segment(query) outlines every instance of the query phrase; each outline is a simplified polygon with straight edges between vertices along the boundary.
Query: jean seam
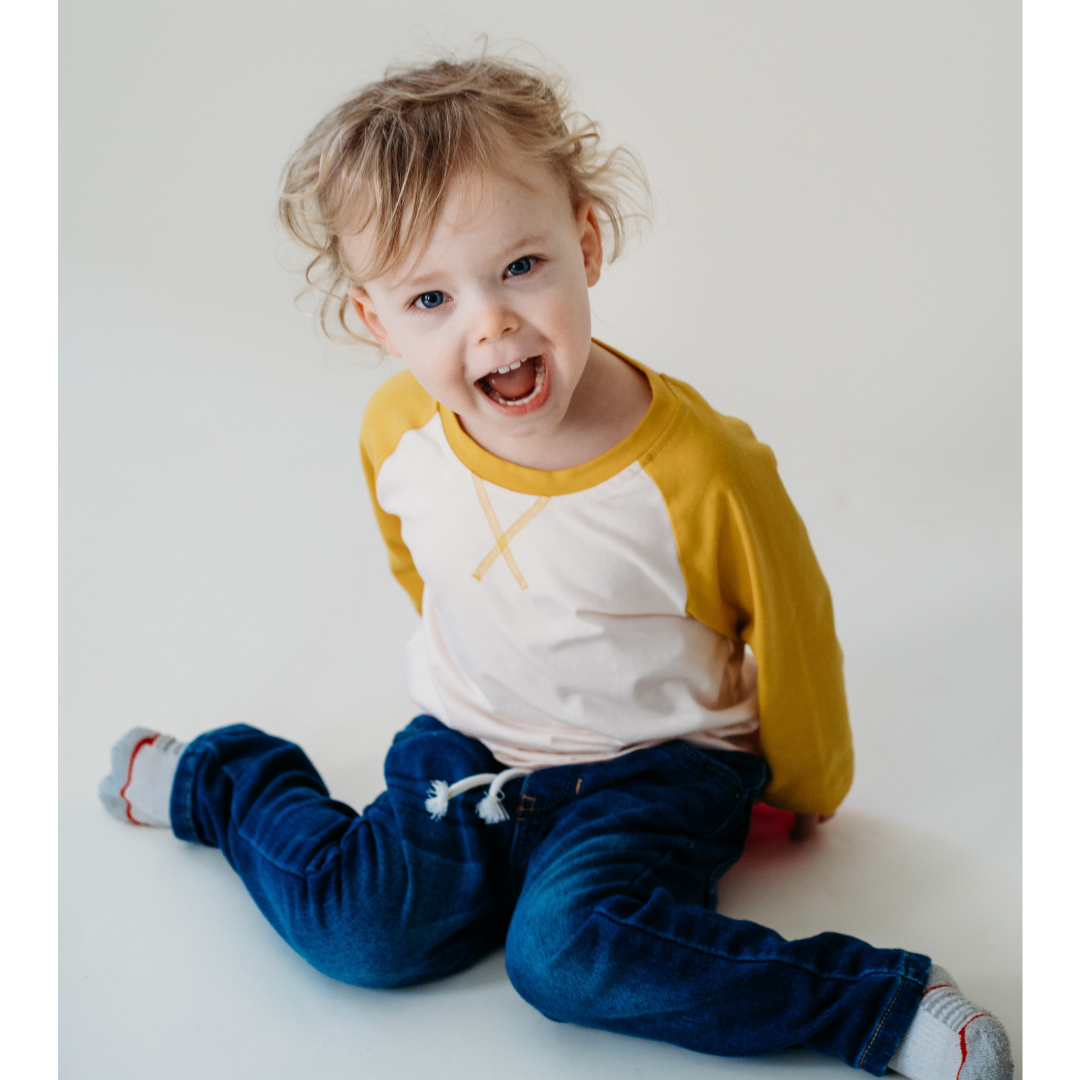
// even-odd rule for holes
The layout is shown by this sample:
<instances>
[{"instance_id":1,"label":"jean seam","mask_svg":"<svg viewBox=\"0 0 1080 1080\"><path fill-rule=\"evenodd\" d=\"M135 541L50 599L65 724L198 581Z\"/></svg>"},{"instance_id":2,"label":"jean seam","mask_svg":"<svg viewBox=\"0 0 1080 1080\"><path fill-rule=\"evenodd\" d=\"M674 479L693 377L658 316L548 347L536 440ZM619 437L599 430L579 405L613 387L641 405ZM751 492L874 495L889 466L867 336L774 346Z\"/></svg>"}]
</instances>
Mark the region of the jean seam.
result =
<instances>
[{"instance_id":1,"label":"jean seam","mask_svg":"<svg viewBox=\"0 0 1080 1080\"><path fill-rule=\"evenodd\" d=\"M183 798L184 825L186 833L196 842L205 843L196 826L194 814L194 800L195 774L197 765L194 761L186 770ZM190 748L195 754L199 755L212 751L212 745L205 741L202 745Z\"/></svg>"},{"instance_id":2,"label":"jean seam","mask_svg":"<svg viewBox=\"0 0 1080 1080\"><path fill-rule=\"evenodd\" d=\"M896 988L892 997L889 1002L863 1051L858 1060L859 1067L862 1067L891 1011L903 987L905 981L911 981L907 975L907 970L910 964L910 954L905 952L904 972L899 973Z\"/></svg>"},{"instance_id":3,"label":"jean seam","mask_svg":"<svg viewBox=\"0 0 1080 1080\"><path fill-rule=\"evenodd\" d=\"M199 835L195 825L194 810L194 774L192 772L187 779L184 804L185 818L185 823L188 833L195 838Z\"/></svg>"},{"instance_id":4,"label":"jean seam","mask_svg":"<svg viewBox=\"0 0 1080 1080\"><path fill-rule=\"evenodd\" d=\"M603 911L593 910L592 915L598 916L620 926L634 929L660 940L664 940L701 953L708 956L722 959L732 962L780 964L813 974L817 977L856 982L868 975L883 975L898 976L897 972L884 969L870 969L862 971L858 976L851 977L844 975L825 974L807 965L776 957L743 959L720 952L659 932L654 929L631 923ZM909 981L905 975L899 974L901 981Z\"/></svg>"}]
</instances>

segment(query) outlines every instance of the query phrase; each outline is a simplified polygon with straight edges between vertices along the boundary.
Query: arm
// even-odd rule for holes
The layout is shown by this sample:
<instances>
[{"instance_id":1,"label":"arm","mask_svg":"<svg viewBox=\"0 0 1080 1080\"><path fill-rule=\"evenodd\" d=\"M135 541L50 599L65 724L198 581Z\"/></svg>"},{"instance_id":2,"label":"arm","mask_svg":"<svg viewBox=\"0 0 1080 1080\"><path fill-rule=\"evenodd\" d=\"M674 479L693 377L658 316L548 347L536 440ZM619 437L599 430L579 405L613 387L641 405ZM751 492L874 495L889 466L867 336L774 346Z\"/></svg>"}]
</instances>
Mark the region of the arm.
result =
<instances>
[{"instance_id":1,"label":"arm","mask_svg":"<svg viewBox=\"0 0 1080 1080\"><path fill-rule=\"evenodd\" d=\"M718 414L687 385L665 379L686 408L662 449L642 464L663 492L675 532L680 561L687 584L687 613L725 637L751 646L757 665L761 747L773 775L763 799L774 807L802 814L827 815L835 811L850 787L854 765L840 650L835 634L830 594L804 527L781 482L771 449L756 440L747 424Z\"/></svg>"},{"instance_id":2,"label":"arm","mask_svg":"<svg viewBox=\"0 0 1080 1080\"><path fill-rule=\"evenodd\" d=\"M721 598L740 639L750 646L757 661L761 747L774 775L764 795L769 804L804 815L830 816L848 792L853 774L853 757L842 669L842 654L835 635L831 597L802 522L781 483L771 449L755 441L747 428L721 511L719 546ZM797 834L808 827L796 825Z\"/></svg>"},{"instance_id":3,"label":"arm","mask_svg":"<svg viewBox=\"0 0 1080 1080\"><path fill-rule=\"evenodd\" d=\"M394 453L404 433L421 427L435 415L438 406L407 371L389 378L373 395L365 411L360 440L361 458L376 520L387 548L391 571L409 595L418 613L421 609L424 584L415 566L411 553L402 538L400 518L383 510L377 495L378 477L384 463Z\"/></svg>"},{"instance_id":4,"label":"arm","mask_svg":"<svg viewBox=\"0 0 1080 1080\"><path fill-rule=\"evenodd\" d=\"M361 443L361 457L368 488L377 523L387 548L390 568L395 577L409 595L418 613L421 609L424 583L415 567L410 551L402 539L400 518L386 513L379 504L376 492L377 466L363 437Z\"/></svg>"}]
</instances>

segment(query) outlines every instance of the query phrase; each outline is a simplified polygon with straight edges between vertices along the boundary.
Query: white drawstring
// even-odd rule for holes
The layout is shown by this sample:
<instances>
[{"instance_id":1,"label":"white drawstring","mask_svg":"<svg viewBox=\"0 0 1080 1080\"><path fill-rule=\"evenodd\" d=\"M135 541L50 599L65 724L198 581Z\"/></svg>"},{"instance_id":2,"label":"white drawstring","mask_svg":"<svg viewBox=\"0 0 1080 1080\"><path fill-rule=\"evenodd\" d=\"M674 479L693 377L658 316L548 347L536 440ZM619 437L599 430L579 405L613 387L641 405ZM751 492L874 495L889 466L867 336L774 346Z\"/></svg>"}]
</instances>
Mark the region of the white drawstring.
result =
<instances>
[{"instance_id":1,"label":"white drawstring","mask_svg":"<svg viewBox=\"0 0 1080 1080\"><path fill-rule=\"evenodd\" d=\"M482 773L467 777L451 785L439 780L432 782L425 805L433 820L443 819L448 811L449 800L469 790L488 784L490 789L476 807L477 814L489 825L508 820L509 815L502 805L503 796L502 789L507 782L518 777L527 775L533 770L520 768L508 768L499 773Z\"/></svg>"}]
</instances>

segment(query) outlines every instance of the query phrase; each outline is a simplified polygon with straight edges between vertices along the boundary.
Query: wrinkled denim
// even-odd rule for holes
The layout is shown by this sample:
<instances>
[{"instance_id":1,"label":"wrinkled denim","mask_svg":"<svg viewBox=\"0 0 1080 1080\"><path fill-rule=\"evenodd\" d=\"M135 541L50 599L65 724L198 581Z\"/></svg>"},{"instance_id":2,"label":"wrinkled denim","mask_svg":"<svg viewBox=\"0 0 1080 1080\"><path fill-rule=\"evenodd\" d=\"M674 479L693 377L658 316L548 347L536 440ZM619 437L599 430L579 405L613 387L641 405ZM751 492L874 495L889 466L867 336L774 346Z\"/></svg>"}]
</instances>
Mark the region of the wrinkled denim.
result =
<instances>
[{"instance_id":1,"label":"wrinkled denim","mask_svg":"<svg viewBox=\"0 0 1080 1080\"><path fill-rule=\"evenodd\" d=\"M397 987L434 980L460 970L503 944L509 979L521 995L549 1018L660 1040L716 1055L760 1055L800 1044L881 1076L913 1017L930 968L928 956L877 947L835 932L789 942L765 927L714 913L714 882L742 854L753 798L767 783L767 766L753 754L706 750L676 740L597 764L551 767L512 781L504 789L509 821L488 826L474 813L483 788L455 797L444 820L433 820L423 805L430 783L503 768L482 744L422 715L396 736L385 763L386 791L360 814L332 798L301 748L242 724L206 733L191 743L179 763L170 806L175 835L221 849L277 932L303 957L329 977L365 987Z\"/></svg>"}]
</instances>

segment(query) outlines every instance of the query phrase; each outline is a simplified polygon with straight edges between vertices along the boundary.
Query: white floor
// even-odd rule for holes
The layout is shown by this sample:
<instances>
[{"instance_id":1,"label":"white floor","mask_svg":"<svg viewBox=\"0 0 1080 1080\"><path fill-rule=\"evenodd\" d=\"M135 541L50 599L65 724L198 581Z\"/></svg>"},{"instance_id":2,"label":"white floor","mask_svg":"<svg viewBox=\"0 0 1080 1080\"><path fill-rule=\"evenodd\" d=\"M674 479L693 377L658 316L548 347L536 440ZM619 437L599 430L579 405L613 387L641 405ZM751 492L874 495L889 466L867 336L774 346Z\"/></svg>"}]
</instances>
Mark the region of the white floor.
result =
<instances>
[{"instance_id":1,"label":"white floor","mask_svg":"<svg viewBox=\"0 0 1080 1080\"><path fill-rule=\"evenodd\" d=\"M1006 0L908 0L904 4L687 2L627 20L625 0L510 5L492 0L361 5L352 0L197 1L182 4L68 3L63 27L62 296L61 1076L66 1080L423 1077L642 1078L855 1076L844 1065L804 1051L739 1062L549 1022L514 995L499 955L447 982L402 992L367 992L331 983L297 959L264 922L219 854L113 821L95 799L112 741L133 724L150 724L185 738L226 723L248 721L303 743L338 797L358 805L375 796L390 735L410 718L400 654L416 618L387 570L355 451L362 406L385 373L343 350L323 349L291 304L297 283L275 262L274 183L285 157L327 107L425 38L465 45L480 31L533 41L572 72L584 104L641 152L659 194L658 229L595 289L596 333L648 363L693 382L720 410L746 418L773 448L833 590L856 741L856 784L837 817L808 845L760 844L722 881L721 910L800 936L828 929L929 953L951 970L974 1000L1001 1015L1020 1054L1020 745L1016 13Z\"/></svg>"}]
</instances>

